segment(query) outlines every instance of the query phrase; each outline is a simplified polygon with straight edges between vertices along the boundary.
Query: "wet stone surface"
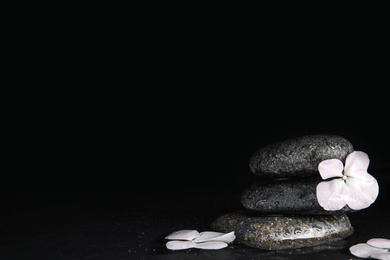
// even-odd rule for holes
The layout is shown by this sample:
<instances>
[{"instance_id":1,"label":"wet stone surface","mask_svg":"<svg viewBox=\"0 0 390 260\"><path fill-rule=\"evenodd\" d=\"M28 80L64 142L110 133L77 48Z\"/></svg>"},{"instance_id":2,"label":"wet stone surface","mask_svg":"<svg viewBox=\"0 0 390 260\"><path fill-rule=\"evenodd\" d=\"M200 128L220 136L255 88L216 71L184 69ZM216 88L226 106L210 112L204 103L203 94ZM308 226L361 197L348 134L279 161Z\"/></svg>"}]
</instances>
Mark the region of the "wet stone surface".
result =
<instances>
[{"instance_id":1,"label":"wet stone surface","mask_svg":"<svg viewBox=\"0 0 390 260\"><path fill-rule=\"evenodd\" d=\"M310 177L294 179L262 181L254 184L244 191L241 197L241 201L244 208L258 212L262 214L303 214L308 215L312 214L319 215L330 215L356 212L347 206L338 211L328 211L322 208L318 203L316 195L316 186L323 180L318 176Z\"/></svg>"},{"instance_id":2,"label":"wet stone surface","mask_svg":"<svg viewBox=\"0 0 390 260\"><path fill-rule=\"evenodd\" d=\"M222 216L212 223L211 227L215 230L221 232L227 232L234 231L238 241L243 244L256 248L266 250L278 250L300 248L318 245L328 243L339 240L349 236L354 232L347 215L317 216L302 216L298 217L288 216L258 216L251 212L242 210Z\"/></svg>"},{"instance_id":3,"label":"wet stone surface","mask_svg":"<svg viewBox=\"0 0 390 260\"><path fill-rule=\"evenodd\" d=\"M353 151L353 147L351 143L342 137L334 135L310 135L283 141L269 145L257 151L252 157L249 164L251 171L261 178L288 178L310 176L318 174L317 167L320 162L327 159L338 159L344 162L347 155Z\"/></svg>"}]
</instances>

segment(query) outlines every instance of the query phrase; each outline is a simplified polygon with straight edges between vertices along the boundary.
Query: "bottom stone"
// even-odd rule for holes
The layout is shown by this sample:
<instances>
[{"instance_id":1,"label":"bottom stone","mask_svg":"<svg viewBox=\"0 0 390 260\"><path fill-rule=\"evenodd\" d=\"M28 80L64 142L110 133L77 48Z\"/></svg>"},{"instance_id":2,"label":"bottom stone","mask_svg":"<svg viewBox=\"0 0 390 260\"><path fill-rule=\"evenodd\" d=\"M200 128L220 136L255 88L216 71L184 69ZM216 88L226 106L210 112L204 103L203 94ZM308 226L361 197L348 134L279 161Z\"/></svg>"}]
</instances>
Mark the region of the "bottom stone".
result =
<instances>
[{"instance_id":1,"label":"bottom stone","mask_svg":"<svg viewBox=\"0 0 390 260\"><path fill-rule=\"evenodd\" d=\"M218 232L229 232L234 231L238 241L251 247L267 250L277 250L308 247L331 242L339 240L349 236L354 232L347 215L313 216L260 216L248 211L241 210L237 212L229 213L220 217L211 224L211 227Z\"/></svg>"}]
</instances>

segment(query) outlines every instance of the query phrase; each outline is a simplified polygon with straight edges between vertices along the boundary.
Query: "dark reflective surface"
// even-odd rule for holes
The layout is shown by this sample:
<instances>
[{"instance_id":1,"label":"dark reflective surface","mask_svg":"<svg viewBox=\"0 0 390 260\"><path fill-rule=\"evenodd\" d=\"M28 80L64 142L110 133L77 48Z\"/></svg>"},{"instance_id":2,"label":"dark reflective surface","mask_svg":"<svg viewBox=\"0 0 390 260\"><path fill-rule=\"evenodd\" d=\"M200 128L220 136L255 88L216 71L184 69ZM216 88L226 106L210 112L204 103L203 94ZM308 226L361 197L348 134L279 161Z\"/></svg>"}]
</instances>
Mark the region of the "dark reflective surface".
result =
<instances>
[{"instance_id":1,"label":"dark reflective surface","mask_svg":"<svg viewBox=\"0 0 390 260\"><path fill-rule=\"evenodd\" d=\"M182 229L196 229L200 231L210 230L209 225L215 218L232 210L240 208L239 192L244 189L247 184L245 180L234 182L221 182L219 186L204 185L197 188L180 188L168 190L159 189L137 190L136 194L127 192L85 193L7 193L3 198L3 209L0 216L0 254L3 259L168 259L328 259L356 259L348 251L348 247L375 237L389 237L390 232L388 199L389 193L386 188L389 184L389 174L385 172L371 172L378 179L381 189L380 195L377 200L370 208L348 215L355 230L354 234L342 241L310 248L280 251L264 251L251 248L236 243L223 250L211 251L193 249L181 251L170 251L165 248L165 236L174 231Z\"/></svg>"}]
</instances>

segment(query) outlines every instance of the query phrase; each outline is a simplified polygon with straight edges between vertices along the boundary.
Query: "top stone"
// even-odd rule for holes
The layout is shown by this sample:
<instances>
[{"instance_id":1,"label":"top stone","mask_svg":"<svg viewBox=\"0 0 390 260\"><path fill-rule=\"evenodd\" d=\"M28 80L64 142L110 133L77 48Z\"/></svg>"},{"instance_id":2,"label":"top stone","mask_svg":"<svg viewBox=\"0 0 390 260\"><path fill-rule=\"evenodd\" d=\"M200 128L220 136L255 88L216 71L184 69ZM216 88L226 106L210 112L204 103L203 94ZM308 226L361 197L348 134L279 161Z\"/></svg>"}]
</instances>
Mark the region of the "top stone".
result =
<instances>
[{"instance_id":1,"label":"top stone","mask_svg":"<svg viewBox=\"0 0 390 260\"><path fill-rule=\"evenodd\" d=\"M286 178L310 176L318 174L318 165L321 161L329 159L338 159L344 162L348 154L354 151L352 144L347 140L342 137L334 135L309 135L283 141L264 147L256 152L252 157L249 164L251 171L261 178Z\"/></svg>"}]
</instances>

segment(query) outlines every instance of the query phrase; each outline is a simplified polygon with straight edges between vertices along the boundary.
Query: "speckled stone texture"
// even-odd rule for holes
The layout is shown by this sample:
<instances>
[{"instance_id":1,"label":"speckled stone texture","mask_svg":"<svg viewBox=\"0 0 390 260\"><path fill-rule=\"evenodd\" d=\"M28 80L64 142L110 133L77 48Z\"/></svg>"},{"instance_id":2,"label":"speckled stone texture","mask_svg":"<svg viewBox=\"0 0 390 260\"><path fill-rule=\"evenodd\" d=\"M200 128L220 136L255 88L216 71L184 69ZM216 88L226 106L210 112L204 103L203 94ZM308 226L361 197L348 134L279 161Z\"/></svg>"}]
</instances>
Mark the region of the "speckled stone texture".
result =
<instances>
[{"instance_id":1,"label":"speckled stone texture","mask_svg":"<svg viewBox=\"0 0 390 260\"><path fill-rule=\"evenodd\" d=\"M269 145L256 152L252 157L249 164L251 171L261 178L285 178L309 176L318 174L317 167L320 162L327 159L338 159L344 162L347 155L353 151L353 147L351 143L342 137L334 135L310 135L306 136L295 138Z\"/></svg>"},{"instance_id":2,"label":"speckled stone texture","mask_svg":"<svg viewBox=\"0 0 390 260\"><path fill-rule=\"evenodd\" d=\"M319 216L303 216L299 217L275 216L257 216L252 213L245 211L239 211L223 215L211 224L212 228L219 232L227 232L234 231L238 241L251 247L267 250L277 250L299 248L333 242L347 237L353 233L353 229L347 216L343 215Z\"/></svg>"},{"instance_id":3,"label":"speckled stone texture","mask_svg":"<svg viewBox=\"0 0 390 260\"><path fill-rule=\"evenodd\" d=\"M313 177L297 178L293 179L277 180L262 181L254 184L244 191L241 197L241 201L244 208L258 212L262 214L303 214L308 215L312 214L319 215L330 215L356 212L347 206L338 211L325 211L318 203L316 195L316 186L323 180L318 176Z\"/></svg>"}]
</instances>

